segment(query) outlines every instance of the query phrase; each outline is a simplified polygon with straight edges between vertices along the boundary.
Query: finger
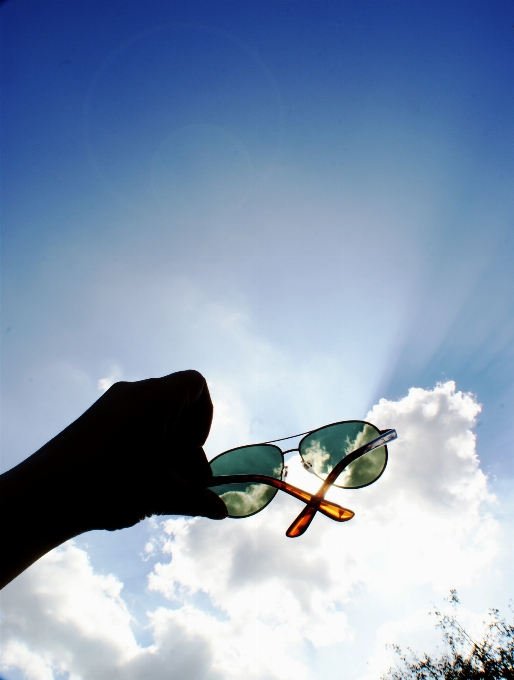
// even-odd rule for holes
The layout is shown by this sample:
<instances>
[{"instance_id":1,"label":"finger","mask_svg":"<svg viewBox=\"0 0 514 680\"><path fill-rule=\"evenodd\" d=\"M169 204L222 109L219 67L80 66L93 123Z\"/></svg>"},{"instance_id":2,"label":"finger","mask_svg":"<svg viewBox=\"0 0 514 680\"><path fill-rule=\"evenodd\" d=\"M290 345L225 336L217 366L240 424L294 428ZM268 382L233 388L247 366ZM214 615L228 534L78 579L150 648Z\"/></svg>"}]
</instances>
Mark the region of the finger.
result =
<instances>
[{"instance_id":1,"label":"finger","mask_svg":"<svg viewBox=\"0 0 514 680\"><path fill-rule=\"evenodd\" d=\"M166 431L166 458L168 463L179 475L193 484L203 486L202 482L211 476L211 471L202 446L206 440L211 426L213 414L213 407L206 381L201 374L195 371L184 371L167 376L162 379L170 398L174 400L174 395L179 395L180 403L169 404L170 416Z\"/></svg>"},{"instance_id":2,"label":"finger","mask_svg":"<svg viewBox=\"0 0 514 680\"><path fill-rule=\"evenodd\" d=\"M175 373L162 379L168 390L179 394L181 398L181 404L174 403L176 418L172 418L170 425L174 425L176 433L180 435L183 440L193 445L202 446L205 442L208 436L212 422L213 414L213 406L205 378L196 371L191 370Z\"/></svg>"},{"instance_id":3,"label":"finger","mask_svg":"<svg viewBox=\"0 0 514 680\"><path fill-rule=\"evenodd\" d=\"M209 489L199 489L195 488L195 492L189 502L185 503L185 507L181 514L197 516L203 516L212 519L218 520L225 519L228 515L228 510L221 498Z\"/></svg>"},{"instance_id":4,"label":"finger","mask_svg":"<svg viewBox=\"0 0 514 680\"><path fill-rule=\"evenodd\" d=\"M163 462L165 468L176 473L191 484L198 486L205 486L205 482L212 476L212 472L203 448L190 446L179 437L175 438L172 430L168 435L165 459Z\"/></svg>"},{"instance_id":5,"label":"finger","mask_svg":"<svg viewBox=\"0 0 514 680\"><path fill-rule=\"evenodd\" d=\"M111 386L107 391L84 415L89 414L102 417L111 422L114 427L124 422L130 422L135 417L139 417L142 413L158 415L162 410L167 423L174 423L184 415L200 400L200 404L197 407L199 417L203 425L202 433L206 440L212 418L212 404L205 379L198 371L188 370L174 373L158 378L153 378L132 382L121 381Z\"/></svg>"},{"instance_id":6,"label":"finger","mask_svg":"<svg viewBox=\"0 0 514 680\"><path fill-rule=\"evenodd\" d=\"M167 485L159 484L160 489L155 489L152 495L152 502L148 505L149 513L162 515L171 514L179 514L195 516L203 516L213 519L224 519L228 514L227 508L219 496L209 489L193 485L182 479L177 474L171 473Z\"/></svg>"}]
</instances>

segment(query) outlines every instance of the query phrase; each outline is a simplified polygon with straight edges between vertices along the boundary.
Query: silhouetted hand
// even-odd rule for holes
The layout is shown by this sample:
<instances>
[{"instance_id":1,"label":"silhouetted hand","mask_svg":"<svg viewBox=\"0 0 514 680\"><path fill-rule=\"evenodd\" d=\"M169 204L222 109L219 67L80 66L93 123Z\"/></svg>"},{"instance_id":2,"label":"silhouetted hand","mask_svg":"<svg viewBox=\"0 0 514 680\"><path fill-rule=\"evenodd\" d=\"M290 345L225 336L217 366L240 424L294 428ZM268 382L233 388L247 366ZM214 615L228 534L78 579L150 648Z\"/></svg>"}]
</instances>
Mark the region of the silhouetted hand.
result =
<instances>
[{"instance_id":1,"label":"silhouetted hand","mask_svg":"<svg viewBox=\"0 0 514 680\"><path fill-rule=\"evenodd\" d=\"M227 516L226 507L218 496L204 486L211 471L202 447L209 433L213 410L206 382L197 371L182 371L161 378L115 384L79 418L32 456L0 477L2 496L0 548L2 552L1 586L8 582L49 550L72 537L92 529L114 530L128 527L153 514L203 515L217 520Z\"/></svg>"}]
</instances>

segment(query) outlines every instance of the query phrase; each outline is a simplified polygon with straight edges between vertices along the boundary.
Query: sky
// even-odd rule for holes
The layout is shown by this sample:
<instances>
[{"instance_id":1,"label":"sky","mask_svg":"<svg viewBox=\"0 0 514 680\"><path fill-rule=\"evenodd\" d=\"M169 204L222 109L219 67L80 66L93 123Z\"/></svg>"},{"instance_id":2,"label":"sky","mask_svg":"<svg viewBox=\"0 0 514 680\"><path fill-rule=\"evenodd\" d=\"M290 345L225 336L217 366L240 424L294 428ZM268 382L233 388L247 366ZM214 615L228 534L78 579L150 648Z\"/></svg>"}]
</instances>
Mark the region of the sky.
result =
<instances>
[{"instance_id":1,"label":"sky","mask_svg":"<svg viewBox=\"0 0 514 680\"><path fill-rule=\"evenodd\" d=\"M158 517L118 533L89 532L46 556L6 588L2 597L2 677L6 680L141 678L286 680L296 678L371 680L387 670L392 659L387 643L398 642L424 651L437 643L429 610L458 588L466 624L475 632L490 606L506 610L513 593L513 257L514 19L511 2L285 1L176 2L8 0L0 5L2 40L1 236L2 316L1 333L2 471L18 464L76 418L116 380L136 380L194 367L207 377L216 411L206 450L210 458L231 447L287 436L341 420L362 418L398 431L384 476L368 489L332 492L332 498L357 514L343 526L318 515L304 538L290 540L283 535L301 505L295 499L277 497L264 512L243 521ZM288 460L291 482L309 490L314 483L293 454Z\"/></svg>"}]
</instances>

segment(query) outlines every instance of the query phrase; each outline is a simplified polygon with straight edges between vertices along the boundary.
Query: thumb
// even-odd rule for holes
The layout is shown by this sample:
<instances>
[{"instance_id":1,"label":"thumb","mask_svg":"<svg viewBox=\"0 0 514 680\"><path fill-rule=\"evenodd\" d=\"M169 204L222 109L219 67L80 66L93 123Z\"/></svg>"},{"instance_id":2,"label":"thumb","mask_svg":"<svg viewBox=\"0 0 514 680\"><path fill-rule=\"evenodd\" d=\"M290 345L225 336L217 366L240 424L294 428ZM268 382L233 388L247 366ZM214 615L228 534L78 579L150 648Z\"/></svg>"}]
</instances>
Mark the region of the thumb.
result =
<instances>
[{"instance_id":1,"label":"thumb","mask_svg":"<svg viewBox=\"0 0 514 680\"><path fill-rule=\"evenodd\" d=\"M195 514L217 520L225 519L228 515L228 511L227 507L221 498L210 489L202 489L194 488L197 496L194 500L195 502L196 510Z\"/></svg>"},{"instance_id":2,"label":"thumb","mask_svg":"<svg viewBox=\"0 0 514 680\"><path fill-rule=\"evenodd\" d=\"M211 490L205 487L194 486L175 473L171 473L168 481L174 480L171 486L167 484L166 489L160 489L160 493L151 494L153 499L150 503L151 509L147 516L151 514L165 515L170 514L176 514L192 516L203 516L212 519L225 519L228 515L228 510L221 498Z\"/></svg>"}]
</instances>

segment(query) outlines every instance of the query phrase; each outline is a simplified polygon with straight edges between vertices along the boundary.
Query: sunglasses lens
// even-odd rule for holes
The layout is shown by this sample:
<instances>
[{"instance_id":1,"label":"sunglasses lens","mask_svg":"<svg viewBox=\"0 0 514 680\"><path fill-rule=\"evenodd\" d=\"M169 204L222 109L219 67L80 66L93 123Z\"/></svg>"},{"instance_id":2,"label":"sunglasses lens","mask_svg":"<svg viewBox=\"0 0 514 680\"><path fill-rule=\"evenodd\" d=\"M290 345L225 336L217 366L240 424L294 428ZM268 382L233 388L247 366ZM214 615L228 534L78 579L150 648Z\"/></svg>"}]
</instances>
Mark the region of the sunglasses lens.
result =
<instances>
[{"instance_id":1,"label":"sunglasses lens","mask_svg":"<svg viewBox=\"0 0 514 680\"><path fill-rule=\"evenodd\" d=\"M234 449L220 455L210 461L213 476L245 474L258 474L281 479L283 468L283 458L281 450L277 447L272 445L254 445ZM277 493L277 489L263 484L248 482L234 484L227 484L219 486L210 487L212 491L218 494L227 507L229 517L247 517L258 512L268 505Z\"/></svg>"},{"instance_id":2,"label":"sunglasses lens","mask_svg":"<svg viewBox=\"0 0 514 680\"><path fill-rule=\"evenodd\" d=\"M319 478L325 479L333 468L347 455L379 436L380 431L371 424L360 421L349 421L324 427L306 436L300 443L300 455ZM358 488L366 486L375 481L382 473L387 463L387 449L385 445L362 456L349 465L341 474L334 485L343 488Z\"/></svg>"}]
</instances>

